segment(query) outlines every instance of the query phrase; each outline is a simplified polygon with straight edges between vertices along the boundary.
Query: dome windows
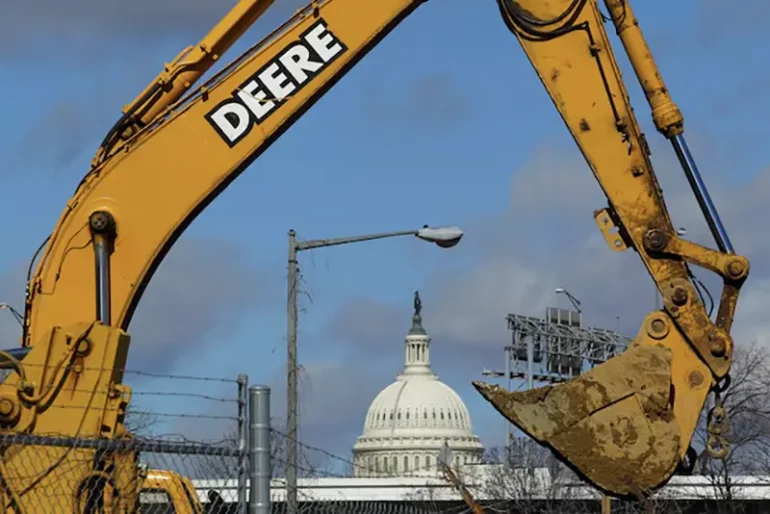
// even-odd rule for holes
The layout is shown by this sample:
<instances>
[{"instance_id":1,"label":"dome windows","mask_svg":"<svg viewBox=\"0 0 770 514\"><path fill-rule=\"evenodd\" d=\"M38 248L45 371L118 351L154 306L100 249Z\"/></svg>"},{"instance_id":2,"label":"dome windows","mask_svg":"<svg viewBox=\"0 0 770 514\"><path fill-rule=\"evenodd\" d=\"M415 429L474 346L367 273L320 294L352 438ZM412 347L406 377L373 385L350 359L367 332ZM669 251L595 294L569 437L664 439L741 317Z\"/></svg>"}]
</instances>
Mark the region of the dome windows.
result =
<instances>
[{"instance_id":1,"label":"dome windows","mask_svg":"<svg viewBox=\"0 0 770 514\"><path fill-rule=\"evenodd\" d=\"M444 391L436 391L437 394L426 394L424 401L421 394L415 395L411 386L406 390L395 389L400 396L392 399L389 395L374 403L367 416L364 428L364 433L374 430L393 429L427 429L431 427L467 431L471 430L468 414L465 410L464 405L453 402L451 395L443 397L438 395ZM388 408L389 403L392 407Z\"/></svg>"},{"instance_id":2,"label":"dome windows","mask_svg":"<svg viewBox=\"0 0 770 514\"><path fill-rule=\"evenodd\" d=\"M363 431L353 447L354 461L361 469L353 471L358 475L379 476L432 476L440 471L436 458L444 442L448 441L455 453L458 465L474 462L480 457L483 447L478 439L471 431L470 416L462 400L450 387L438 380L430 365L430 338L420 324L417 331L411 331L405 341L405 366L394 383L384 389L374 400L367 415Z\"/></svg>"}]
</instances>

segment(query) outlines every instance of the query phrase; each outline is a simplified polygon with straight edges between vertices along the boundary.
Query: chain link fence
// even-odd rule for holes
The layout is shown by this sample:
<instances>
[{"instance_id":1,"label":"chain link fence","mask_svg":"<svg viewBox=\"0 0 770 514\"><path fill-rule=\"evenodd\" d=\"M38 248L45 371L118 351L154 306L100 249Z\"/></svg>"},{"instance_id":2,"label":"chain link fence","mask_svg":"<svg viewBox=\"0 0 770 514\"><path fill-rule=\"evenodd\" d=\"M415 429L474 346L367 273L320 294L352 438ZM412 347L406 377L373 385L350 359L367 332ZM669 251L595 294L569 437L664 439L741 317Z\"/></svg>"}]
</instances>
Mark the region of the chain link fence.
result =
<instances>
[{"instance_id":1,"label":"chain link fence","mask_svg":"<svg viewBox=\"0 0 770 514\"><path fill-rule=\"evenodd\" d=\"M0 435L2 490L0 494L6 511L26 514L47 513L133 512L159 514L208 512L218 514L239 512L239 506L244 505L247 482L244 449L229 443L215 444L141 438L115 439L92 439L45 435ZM224 499L219 491L196 489L194 483L214 476L236 476L236 493Z\"/></svg>"},{"instance_id":2,"label":"chain link fence","mask_svg":"<svg viewBox=\"0 0 770 514\"><path fill-rule=\"evenodd\" d=\"M83 435L53 432L40 433L30 424L25 432L0 430L0 511L9 514L205 514L245 513L248 496L248 380L244 374L235 379L164 375L125 370L126 374L141 375L132 386L133 399L123 417L128 433L110 438L85 435L99 433L98 429L83 429ZM87 418L86 413L95 407L65 402L35 409L55 408L62 412L62 422ZM110 394L109 390L88 391L93 395ZM105 410L104 416L115 415ZM228 487L221 486L226 480Z\"/></svg>"}]
</instances>

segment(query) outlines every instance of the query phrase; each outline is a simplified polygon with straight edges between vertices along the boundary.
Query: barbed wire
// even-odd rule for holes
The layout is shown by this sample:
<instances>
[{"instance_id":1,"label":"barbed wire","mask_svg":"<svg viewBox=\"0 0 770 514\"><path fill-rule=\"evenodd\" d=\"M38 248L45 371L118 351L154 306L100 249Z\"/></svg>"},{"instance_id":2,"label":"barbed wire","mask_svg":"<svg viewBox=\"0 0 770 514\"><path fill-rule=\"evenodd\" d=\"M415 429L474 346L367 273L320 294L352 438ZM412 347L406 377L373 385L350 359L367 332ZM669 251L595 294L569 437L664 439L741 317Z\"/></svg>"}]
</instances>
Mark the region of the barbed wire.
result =
<instances>
[{"instance_id":1,"label":"barbed wire","mask_svg":"<svg viewBox=\"0 0 770 514\"><path fill-rule=\"evenodd\" d=\"M225 403L238 403L239 399L233 398L218 397L196 393L149 391L138 391L132 390L132 396L163 396L186 397Z\"/></svg>"},{"instance_id":2,"label":"barbed wire","mask_svg":"<svg viewBox=\"0 0 770 514\"><path fill-rule=\"evenodd\" d=\"M124 466L105 466L108 472L94 471L95 462L125 459L130 465L132 449L148 469L146 476L166 476L171 472L191 480L199 502L213 507L205 512L225 513L239 504L239 492L247 489L236 479L244 469L246 449L238 447L232 439L224 439L217 445L210 443L160 440L156 438L133 437L128 439L78 438L58 435L0 434L0 487L4 489L1 498L10 504L17 500L29 512L74 511L67 502L81 486L89 490L99 490L109 498L111 488L119 492L135 490L139 479ZM400 499L387 501L372 498L350 499L340 491L340 498L315 498L312 483L298 490L300 512L327 513L391 513L398 514L437 513L456 514L469 511L457 495L433 495L440 489L452 487L443 480L426 481ZM481 502L486 512L492 513L517 511L523 514L536 512L534 503L550 506L547 511L580 514L595 511L597 500L569 499L544 497L538 485L527 482L499 490L495 501ZM167 490L153 491L151 481L144 484L143 501L148 505L155 502L165 503L174 500ZM340 477L344 476L301 463L298 468L304 473L313 476ZM302 450L314 450L349 463L350 460L316 446L300 443ZM286 459L280 454L272 456L274 464L285 465ZM274 430L272 436L282 442L288 441L281 432ZM220 497L222 505L216 506L215 495ZM154 512L148 508L143 508L142 512ZM282 503L280 496L273 502ZM496 488L500 484L488 484Z\"/></svg>"},{"instance_id":3,"label":"barbed wire","mask_svg":"<svg viewBox=\"0 0 770 514\"><path fill-rule=\"evenodd\" d=\"M244 468L246 449L226 440L219 444L161 440L153 438L134 437L117 439L75 437L53 434L40 435L7 433L0 435L0 481L3 489L0 500L6 502L5 509L15 508L16 512L79 512L89 496L97 495L101 501L117 503L116 511L132 510L124 502L138 499L144 505L142 512L153 512L153 505L165 512L162 505L177 502L187 505L191 501L210 503L208 492L197 490L183 480L233 479L243 475L242 488L246 487ZM237 494L227 502L229 508L239 500ZM206 512L227 512L214 506ZM183 510L177 505L174 512L191 511L189 507ZM141 487L143 492L137 498L135 494ZM134 466L136 458L141 467Z\"/></svg>"},{"instance_id":4,"label":"barbed wire","mask_svg":"<svg viewBox=\"0 0 770 514\"><path fill-rule=\"evenodd\" d=\"M53 417L67 411L84 415L95 410L108 414L126 412L124 423L129 431L141 434L191 430L199 433L215 434L245 419L246 404L245 389L248 383L245 375L236 379L148 372L125 369L138 375L153 376L152 383L137 387L126 383L132 397L127 407L111 400L124 393L105 377L93 377L96 384L90 388L78 381L74 381L75 387L66 386L66 396L61 396L61 388L69 371L82 372L95 369L97 373L110 372L118 367L87 367L66 359L46 364L15 360L10 354L0 352L0 357L10 358L13 369L7 369L0 388L22 400L35 397L34 404L45 404L45 410ZM224 393L223 387L211 388L212 381L229 386L233 385L231 394ZM50 374L39 371L48 369ZM184 423L187 427L176 427ZM192 384L183 382L196 381ZM238 406L231 409L230 405Z\"/></svg>"},{"instance_id":5,"label":"barbed wire","mask_svg":"<svg viewBox=\"0 0 770 514\"><path fill-rule=\"evenodd\" d=\"M134 409L130 411L134 414L158 417L185 418L207 419L226 420L231 420L236 421L240 418L233 416L200 414L180 413L170 413L159 411L150 411ZM69 409L84 410L95 409L95 406L83 405L57 405L55 404L47 407L47 409ZM118 407L104 407L99 409L104 412L122 412L124 408Z\"/></svg>"},{"instance_id":6,"label":"barbed wire","mask_svg":"<svg viewBox=\"0 0 770 514\"><path fill-rule=\"evenodd\" d=\"M349 467L353 474L357 471L372 474L378 477L421 478L426 478L426 474L430 473L429 477L435 472L435 477L440 478L440 469L438 466L438 455L436 455L436 463L427 463L422 466L417 466L410 469L401 471L381 469L363 464L358 464L348 458L340 456L329 451L297 440L298 447L303 450L317 452L333 460ZM281 431L271 427L271 435L277 436L286 440L287 443L292 440L288 435ZM335 473L327 472L327 476L341 478L350 476L350 473ZM279 456L274 455L273 459L282 462ZM316 474L321 471L315 469Z\"/></svg>"},{"instance_id":7,"label":"barbed wire","mask_svg":"<svg viewBox=\"0 0 770 514\"><path fill-rule=\"evenodd\" d=\"M132 388L131 395L134 396L153 396L186 397L225 403L238 403L239 399L233 398L219 397L197 393L168 391L137 391ZM113 393L113 389L92 389L68 388L67 392L78 392L90 394L105 395L109 395Z\"/></svg>"},{"instance_id":8,"label":"barbed wire","mask_svg":"<svg viewBox=\"0 0 770 514\"><path fill-rule=\"evenodd\" d=\"M369 478L371 474L378 478L420 478L419 486L406 486L408 492L400 499L378 500L375 495L368 499L348 499L344 492L340 491L341 499L330 498L325 493L322 499L315 496L315 485L312 481L304 484L300 483L297 490L299 512L326 513L410 513L435 513L458 514L470 511L454 487L443 474L438 459L435 464L427 464L407 471L381 470L364 465L358 465L350 459L336 454L325 449L299 441L297 444L300 450L297 471L299 478L351 478L351 475ZM281 446L291 441L288 435L277 429L271 429L271 436L274 446L271 458L275 468L289 466L288 461L278 452L282 450ZM317 453L332 460L346 465L348 469L343 473L327 470L322 466L306 464L309 453ZM473 487L466 484L469 489Z\"/></svg>"},{"instance_id":9,"label":"barbed wire","mask_svg":"<svg viewBox=\"0 0 770 514\"><path fill-rule=\"evenodd\" d=\"M324 471L298 462L296 466L298 472L305 472L309 476L315 478L342 478L346 475L342 475ZM271 458L273 465L280 464L287 466L289 465L288 460L277 456L273 456Z\"/></svg>"},{"instance_id":10,"label":"barbed wire","mask_svg":"<svg viewBox=\"0 0 770 514\"><path fill-rule=\"evenodd\" d=\"M0 434L0 453L2 457L0 472L6 492L18 498L18 504L25 508L24 512L48 512L76 510L71 503L73 492L83 489L86 482L86 496L96 491L102 496L116 495L123 498L130 496L129 491L137 489L137 481L143 478L121 466L106 466L109 472L93 472L95 459L117 462L122 458L130 462L132 455L125 450L134 450L147 469L144 476L151 478L143 484L143 492L140 499L145 506L142 511L154 512L151 507L159 507L179 499L183 494L176 497L166 488L153 487L152 477L166 477L171 473L193 480L198 501L212 506L207 512L224 512L238 504L239 486L228 486L222 482L233 482L243 465L243 450L227 444L216 446L209 443L185 443L161 441L153 438L137 438L110 440L98 438L76 438L54 435ZM355 513L414 514L432 512L458 513L466 510L461 502L441 502L441 508L428 497L408 499L401 501L351 501L347 499L318 501L308 490L299 490L300 511L318 513ZM306 473L330 475L311 467L301 466ZM212 503L217 494L222 502L219 508ZM286 461L279 456L274 459L278 464Z\"/></svg>"},{"instance_id":11,"label":"barbed wire","mask_svg":"<svg viewBox=\"0 0 770 514\"><path fill-rule=\"evenodd\" d=\"M238 379L151 372L115 366L87 366L75 361L70 353L53 363L38 363L17 359L8 352L0 352L0 356L14 368L4 370L1 388L20 400L19 412L27 412L37 419L46 415L49 420L45 426L55 427L58 417L76 424L65 434L42 434L40 425L34 434L15 432L0 433L0 501L16 512L81 512L81 501L89 501L78 496L84 490L96 491L100 501L129 501L139 489L137 481L161 474L176 473L176 494L159 483L146 485L160 495L151 501L190 503L189 493L197 496L197 491L184 491L183 479L239 478L239 490L245 491L246 451L244 432L234 431L231 437L212 442L185 432L203 432L201 420L212 420L242 427L246 418L245 375ZM109 415L125 411L124 423L132 436L115 438L95 437L101 432L92 430L80 433L88 412ZM131 396L145 399L144 404L117 405L123 392L111 382L111 377L120 373L160 379L162 384L135 389L129 385ZM212 382L237 385L231 395L211 394ZM66 378L73 372L80 375L84 375L97 384L90 387L75 379L62 390ZM142 432L158 432L166 428L181 433L150 436ZM159 421L163 419L195 419L185 425ZM200 508L177 506L174 511L199 512ZM124 504L115 511L135 511ZM190 381L201 383L199 390ZM58 414L63 409L74 414ZM199 501L208 502L208 496ZM194 407L202 407L198 413Z\"/></svg>"},{"instance_id":12,"label":"barbed wire","mask_svg":"<svg viewBox=\"0 0 770 514\"><path fill-rule=\"evenodd\" d=\"M94 371L130 374L154 378L162 378L178 380L184 380L206 382L217 382L235 384L239 383L237 378L188 375L156 372L151 372L128 368L100 366L85 366L81 365L80 369L84 371ZM24 361L18 361L25 368L35 368L54 369L59 368L61 364L59 362L53 363L36 363Z\"/></svg>"}]
</instances>

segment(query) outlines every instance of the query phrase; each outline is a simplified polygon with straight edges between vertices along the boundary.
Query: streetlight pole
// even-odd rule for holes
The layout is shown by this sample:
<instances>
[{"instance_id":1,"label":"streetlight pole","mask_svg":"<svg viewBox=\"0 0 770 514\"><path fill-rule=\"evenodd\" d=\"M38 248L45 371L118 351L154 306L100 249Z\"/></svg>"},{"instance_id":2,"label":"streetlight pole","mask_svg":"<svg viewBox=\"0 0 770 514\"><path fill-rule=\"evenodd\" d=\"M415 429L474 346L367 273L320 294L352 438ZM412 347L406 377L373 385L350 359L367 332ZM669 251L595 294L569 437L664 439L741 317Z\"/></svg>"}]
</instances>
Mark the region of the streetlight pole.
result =
<instances>
[{"instance_id":1,"label":"streetlight pole","mask_svg":"<svg viewBox=\"0 0 770 514\"><path fill-rule=\"evenodd\" d=\"M297 343L297 253L296 234L293 229L288 232L289 239L287 309L287 434L288 440L286 478L286 493L287 511L291 514L297 514L297 467L298 463L297 432Z\"/></svg>"},{"instance_id":2,"label":"streetlight pole","mask_svg":"<svg viewBox=\"0 0 770 514\"><path fill-rule=\"evenodd\" d=\"M655 301L655 310L661 310L661 296L657 284L654 283ZM687 231L685 227L681 227L676 230L676 235L680 237L686 235Z\"/></svg>"},{"instance_id":3,"label":"streetlight pole","mask_svg":"<svg viewBox=\"0 0 770 514\"><path fill-rule=\"evenodd\" d=\"M293 229L288 232L288 279L287 302L287 435L288 441L286 483L286 502L288 514L298 514L297 492L298 442L297 438L298 418L297 357L297 253L304 250L394 237L411 235L444 248L451 248L460 242L464 232L457 227L447 227L431 228L426 225L422 229L390 232L339 238L302 241L296 241L296 233Z\"/></svg>"}]
</instances>

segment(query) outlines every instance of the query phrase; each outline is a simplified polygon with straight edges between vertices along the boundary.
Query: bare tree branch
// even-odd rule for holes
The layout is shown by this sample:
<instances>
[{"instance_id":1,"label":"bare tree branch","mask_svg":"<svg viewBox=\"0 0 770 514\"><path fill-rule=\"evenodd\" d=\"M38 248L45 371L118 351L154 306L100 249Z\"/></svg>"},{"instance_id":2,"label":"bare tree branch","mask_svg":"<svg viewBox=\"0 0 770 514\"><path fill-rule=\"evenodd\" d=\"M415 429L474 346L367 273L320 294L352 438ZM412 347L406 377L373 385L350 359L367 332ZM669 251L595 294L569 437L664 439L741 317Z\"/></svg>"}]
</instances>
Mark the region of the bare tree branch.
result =
<instances>
[{"instance_id":1,"label":"bare tree branch","mask_svg":"<svg viewBox=\"0 0 770 514\"><path fill-rule=\"evenodd\" d=\"M712 459L706 451L707 431L707 413L709 409L704 409L692 445L698 453L696 473L708 477L711 488L710 494L716 499L702 512L721 514L744 512L743 499L736 496L736 476L752 475L755 479L770 474L770 353L768 349L753 342L747 345L736 347L729 385L722 395L722 400L728 415L729 424L726 438L729 444L729 454L722 460Z\"/></svg>"}]
</instances>

